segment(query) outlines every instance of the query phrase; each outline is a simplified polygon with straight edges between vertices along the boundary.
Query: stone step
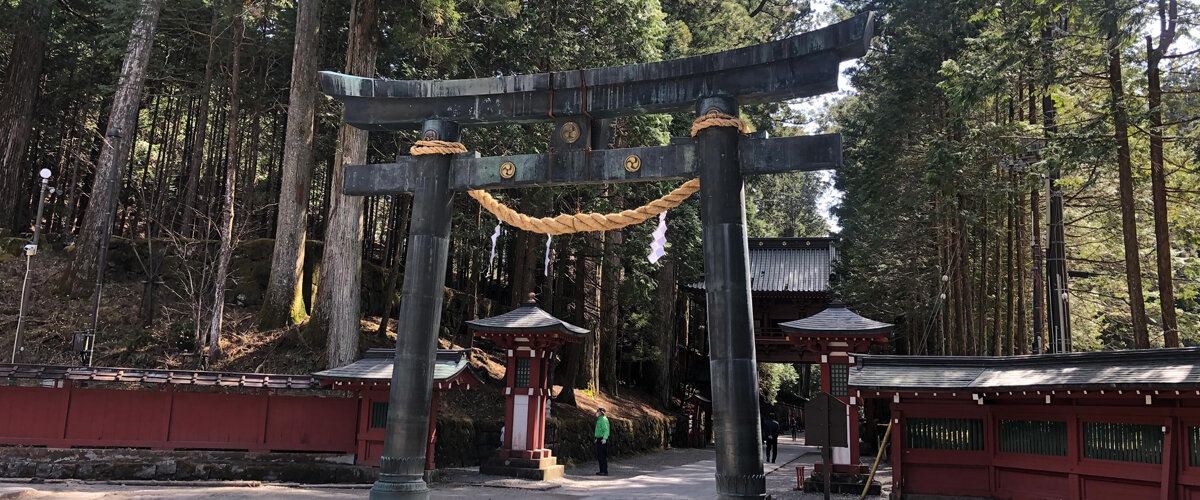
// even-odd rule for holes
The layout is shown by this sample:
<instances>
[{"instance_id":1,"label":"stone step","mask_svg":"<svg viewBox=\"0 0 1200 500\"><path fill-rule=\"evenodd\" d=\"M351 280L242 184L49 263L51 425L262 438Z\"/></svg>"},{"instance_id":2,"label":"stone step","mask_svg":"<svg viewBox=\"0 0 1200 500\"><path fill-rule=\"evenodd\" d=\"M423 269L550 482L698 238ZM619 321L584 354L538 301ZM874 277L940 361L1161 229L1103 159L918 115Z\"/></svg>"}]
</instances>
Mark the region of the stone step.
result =
<instances>
[{"instance_id":1,"label":"stone step","mask_svg":"<svg viewBox=\"0 0 1200 500\"><path fill-rule=\"evenodd\" d=\"M542 468L530 468L490 464L490 463L480 467L480 474L512 477L540 481L547 481L562 478L565 473L565 467L562 465L552 465Z\"/></svg>"}]
</instances>

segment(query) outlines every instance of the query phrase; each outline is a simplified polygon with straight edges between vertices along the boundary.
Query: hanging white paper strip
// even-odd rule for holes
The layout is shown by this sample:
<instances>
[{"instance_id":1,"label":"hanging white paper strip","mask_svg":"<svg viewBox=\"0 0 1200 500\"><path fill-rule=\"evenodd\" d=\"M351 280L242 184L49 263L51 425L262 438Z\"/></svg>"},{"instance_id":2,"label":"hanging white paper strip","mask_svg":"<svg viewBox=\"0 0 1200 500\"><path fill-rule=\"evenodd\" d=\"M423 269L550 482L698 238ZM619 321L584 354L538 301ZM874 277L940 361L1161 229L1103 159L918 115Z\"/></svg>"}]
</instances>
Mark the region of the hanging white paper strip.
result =
<instances>
[{"instance_id":1,"label":"hanging white paper strip","mask_svg":"<svg viewBox=\"0 0 1200 500\"><path fill-rule=\"evenodd\" d=\"M666 235L667 227L665 223L666 212L664 211L659 216L659 222L657 228L652 234L654 239L651 245L651 251L648 257L649 262L654 264L664 256L666 255L665 247L666 243Z\"/></svg>"},{"instance_id":2,"label":"hanging white paper strip","mask_svg":"<svg viewBox=\"0 0 1200 500\"><path fill-rule=\"evenodd\" d=\"M491 252L489 258L488 271L489 276L491 272L491 267L493 263L495 255L497 242L499 237L501 233L501 225L499 222L495 227L494 232L491 237Z\"/></svg>"},{"instance_id":3,"label":"hanging white paper strip","mask_svg":"<svg viewBox=\"0 0 1200 500\"><path fill-rule=\"evenodd\" d=\"M550 261L551 246L552 236L548 234L547 238L544 267L545 269L545 276L550 276L550 271L549 267Z\"/></svg>"}]
</instances>

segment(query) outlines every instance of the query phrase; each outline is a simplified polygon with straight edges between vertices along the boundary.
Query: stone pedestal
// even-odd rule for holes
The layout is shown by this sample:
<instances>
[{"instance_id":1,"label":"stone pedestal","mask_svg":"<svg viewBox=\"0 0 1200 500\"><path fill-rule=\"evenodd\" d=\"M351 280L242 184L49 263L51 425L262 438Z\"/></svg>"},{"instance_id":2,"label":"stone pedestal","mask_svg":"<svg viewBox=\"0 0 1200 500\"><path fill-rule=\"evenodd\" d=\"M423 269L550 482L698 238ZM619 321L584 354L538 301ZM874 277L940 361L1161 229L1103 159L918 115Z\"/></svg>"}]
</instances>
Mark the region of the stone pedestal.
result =
<instances>
[{"instance_id":1,"label":"stone pedestal","mask_svg":"<svg viewBox=\"0 0 1200 500\"><path fill-rule=\"evenodd\" d=\"M510 458L497 456L491 458L480 467L480 474L506 476L541 481L557 479L564 476L565 470L563 465L557 464L557 458L552 456L536 459Z\"/></svg>"}]
</instances>

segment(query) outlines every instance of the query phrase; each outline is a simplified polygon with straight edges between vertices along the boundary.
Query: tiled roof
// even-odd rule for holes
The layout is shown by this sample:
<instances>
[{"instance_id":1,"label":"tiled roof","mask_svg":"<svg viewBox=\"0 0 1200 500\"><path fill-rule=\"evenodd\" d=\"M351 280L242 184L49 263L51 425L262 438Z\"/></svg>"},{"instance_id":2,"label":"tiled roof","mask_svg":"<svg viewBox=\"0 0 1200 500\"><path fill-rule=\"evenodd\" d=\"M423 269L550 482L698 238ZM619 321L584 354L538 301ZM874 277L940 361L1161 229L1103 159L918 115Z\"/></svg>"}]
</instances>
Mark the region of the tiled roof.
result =
<instances>
[{"instance_id":1,"label":"tiled roof","mask_svg":"<svg viewBox=\"0 0 1200 500\"><path fill-rule=\"evenodd\" d=\"M57 379L83 381L108 381L138 383L167 383L180 385L223 386L233 387L306 389L319 387L317 380L308 375L297 375L234 373L201 371L97 367L85 367L50 365L0 364L0 378L55 380Z\"/></svg>"},{"instance_id":2,"label":"tiled roof","mask_svg":"<svg viewBox=\"0 0 1200 500\"><path fill-rule=\"evenodd\" d=\"M511 311L494 317L466 321L467 325L473 331L557 331L574 336L582 336L588 333L588 330L571 324L556 318L538 307L531 301Z\"/></svg>"},{"instance_id":3,"label":"tiled roof","mask_svg":"<svg viewBox=\"0 0 1200 500\"><path fill-rule=\"evenodd\" d=\"M829 276L831 272L831 259L836 259L836 249L832 247L832 238L750 238L749 243L749 255L752 292L825 292L829 287ZM704 281L699 281L686 287L701 290L705 289Z\"/></svg>"},{"instance_id":4,"label":"tiled roof","mask_svg":"<svg viewBox=\"0 0 1200 500\"><path fill-rule=\"evenodd\" d=\"M1200 388L1200 348L1161 349L998 357L956 357L856 355L856 367L850 371L849 385L857 388L883 390L922 390L926 389L989 390L1078 388Z\"/></svg>"},{"instance_id":5,"label":"tiled roof","mask_svg":"<svg viewBox=\"0 0 1200 500\"><path fill-rule=\"evenodd\" d=\"M349 365L313 373L314 378L322 379L360 381L391 381L394 363L394 348L374 348L368 350L364 358ZM453 378L468 368L470 361L468 350L450 350L438 349L434 365L434 382L443 382Z\"/></svg>"},{"instance_id":6,"label":"tiled roof","mask_svg":"<svg viewBox=\"0 0 1200 500\"><path fill-rule=\"evenodd\" d=\"M846 308L844 304L835 301L826 309L814 315L804 318L779 324L785 333L793 333L813 335L868 334L878 334L885 333L891 330L894 325L869 319L861 316Z\"/></svg>"}]
</instances>

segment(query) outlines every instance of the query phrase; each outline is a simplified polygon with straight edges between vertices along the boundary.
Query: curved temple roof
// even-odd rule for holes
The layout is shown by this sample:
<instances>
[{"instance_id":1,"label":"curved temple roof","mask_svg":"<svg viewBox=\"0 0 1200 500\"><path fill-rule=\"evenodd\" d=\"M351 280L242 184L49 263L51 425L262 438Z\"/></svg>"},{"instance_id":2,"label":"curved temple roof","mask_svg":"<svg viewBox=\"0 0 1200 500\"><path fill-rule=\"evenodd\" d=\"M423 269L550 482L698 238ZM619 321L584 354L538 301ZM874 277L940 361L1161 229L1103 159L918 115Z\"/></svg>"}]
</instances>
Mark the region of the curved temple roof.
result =
<instances>
[{"instance_id":1,"label":"curved temple roof","mask_svg":"<svg viewBox=\"0 0 1200 500\"><path fill-rule=\"evenodd\" d=\"M551 121L556 117L587 114L598 119L633 114L677 112L692 109L699 98L719 96L735 97L741 105L756 104L817 95L837 90L838 64L865 55L873 32L873 13L867 12L827 27L780 40L716 53L666 61L572 71L458 80L388 80L359 77L332 72L319 73L323 92L345 103L344 122L358 128L372 130L412 129L429 119L446 119L465 125Z\"/></svg>"},{"instance_id":2,"label":"curved temple roof","mask_svg":"<svg viewBox=\"0 0 1200 500\"><path fill-rule=\"evenodd\" d=\"M395 358L395 350L391 348L373 348L368 350L364 358L349 365L313 373L313 377L319 379L370 382L391 382ZM439 349L434 364L433 383L450 381L465 371L478 382L478 377L469 369L470 361L468 350L455 350Z\"/></svg>"},{"instance_id":3,"label":"curved temple roof","mask_svg":"<svg viewBox=\"0 0 1200 500\"><path fill-rule=\"evenodd\" d=\"M891 331L893 325L869 319L861 316L846 308L840 300L835 300L828 308L812 316L797 320L781 323L780 326L785 333L790 333L814 335L855 335L884 334Z\"/></svg>"},{"instance_id":4,"label":"curved temple roof","mask_svg":"<svg viewBox=\"0 0 1200 500\"><path fill-rule=\"evenodd\" d=\"M526 301L521 307L500 315L488 318L466 321L468 327L473 331L480 333L485 333L535 331L554 331L563 333L570 337L580 337L587 334L589 330L570 324L555 317L540 308L532 301Z\"/></svg>"}]
</instances>

